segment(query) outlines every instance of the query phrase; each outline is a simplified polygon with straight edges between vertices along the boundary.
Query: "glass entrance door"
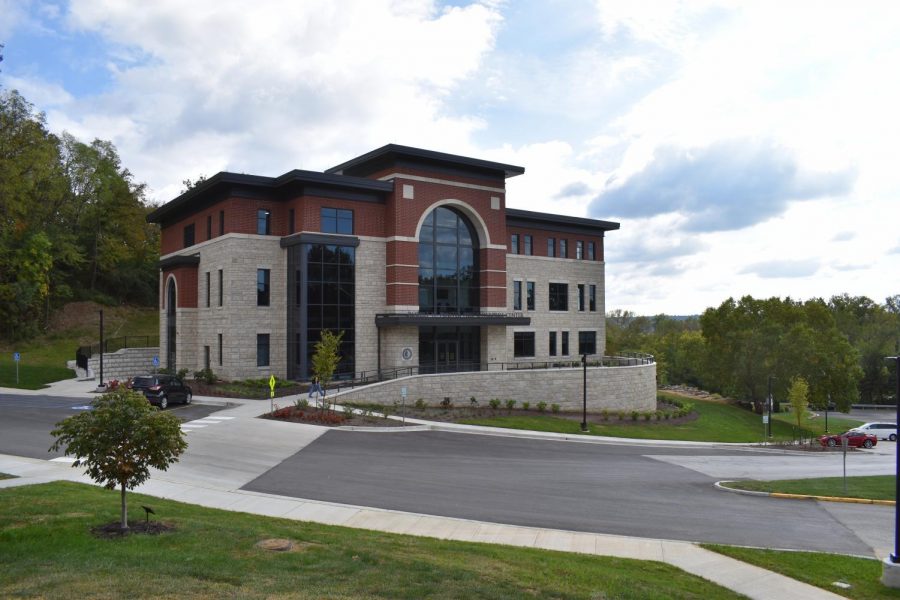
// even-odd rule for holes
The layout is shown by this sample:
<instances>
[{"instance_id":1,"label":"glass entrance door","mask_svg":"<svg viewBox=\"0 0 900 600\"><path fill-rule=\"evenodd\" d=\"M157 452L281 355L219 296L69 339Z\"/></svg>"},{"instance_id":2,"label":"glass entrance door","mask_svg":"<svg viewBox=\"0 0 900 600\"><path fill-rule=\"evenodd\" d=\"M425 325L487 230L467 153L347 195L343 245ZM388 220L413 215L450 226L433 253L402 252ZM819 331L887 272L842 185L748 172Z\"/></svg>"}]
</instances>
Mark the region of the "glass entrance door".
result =
<instances>
[{"instance_id":1,"label":"glass entrance door","mask_svg":"<svg viewBox=\"0 0 900 600\"><path fill-rule=\"evenodd\" d=\"M436 372L453 372L458 370L458 341L437 341Z\"/></svg>"}]
</instances>

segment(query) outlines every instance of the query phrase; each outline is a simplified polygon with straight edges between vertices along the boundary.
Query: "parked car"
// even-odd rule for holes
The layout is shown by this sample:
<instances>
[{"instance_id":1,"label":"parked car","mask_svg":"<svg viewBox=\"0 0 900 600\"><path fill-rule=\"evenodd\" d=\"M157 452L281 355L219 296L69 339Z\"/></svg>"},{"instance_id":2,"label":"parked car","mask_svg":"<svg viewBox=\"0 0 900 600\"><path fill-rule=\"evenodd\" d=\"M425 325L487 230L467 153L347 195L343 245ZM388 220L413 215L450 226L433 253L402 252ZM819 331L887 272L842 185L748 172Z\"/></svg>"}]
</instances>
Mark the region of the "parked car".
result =
<instances>
[{"instance_id":1,"label":"parked car","mask_svg":"<svg viewBox=\"0 0 900 600\"><path fill-rule=\"evenodd\" d=\"M170 402L180 402L184 404L190 404L192 399L192 389L174 376L160 374L158 375L149 375L135 376L128 382L127 387L136 391L143 393L150 403L156 405L165 410Z\"/></svg>"},{"instance_id":2,"label":"parked car","mask_svg":"<svg viewBox=\"0 0 900 600\"><path fill-rule=\"evenodd\" d=\"M856 430L875 435L880 439L884 440L897 441L897 424L884 422L870 422L854 428Z\"/></svg>"},{"instance_id":3,"label":"parked car","mask_svg":"<svg viewBox=\"0 0 900 600\"><path fill-rule=\"evenodd\" d=\"M842 444L842 438L846 437L848 446L853 447L858 447L871 448L877 444L878 439L876 435L859 431L854 429L840 434L824 435L819 438L820 443L824 446L833 447L838 446Z\"/></svg>"}]
</instances>

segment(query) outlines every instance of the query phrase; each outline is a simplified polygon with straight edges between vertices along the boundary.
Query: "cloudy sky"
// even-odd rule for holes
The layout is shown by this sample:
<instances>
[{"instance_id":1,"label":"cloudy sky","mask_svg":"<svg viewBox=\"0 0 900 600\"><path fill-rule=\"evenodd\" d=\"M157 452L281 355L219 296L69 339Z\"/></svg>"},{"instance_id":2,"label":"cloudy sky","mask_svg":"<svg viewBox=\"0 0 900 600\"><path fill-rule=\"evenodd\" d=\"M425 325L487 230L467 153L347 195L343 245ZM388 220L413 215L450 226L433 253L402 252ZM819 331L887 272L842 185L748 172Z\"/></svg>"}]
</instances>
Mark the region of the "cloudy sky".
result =
<instances>
[{"instance_id":1,"label":"cloudy sky","mask_svg":"<svg viewBox=\"0 0 900 600\"><path fill-rule=\"evenodd\" d=\"M619 221L622 229L607 235L607 309L626 309L642 314L694 314L733 295L826 297L845 292L878 300L900 292L900 76L900 2L804 1L524 0L440 3L423 0L153 0L84 0L58 1L0 0L0 42L5 44L0 86L17 89L46 114L51 130L113 141L136 180L148 183L153 202L165 202L180 193L182 180L225 170L275 176L294 168L321 170L390 142L523 165L527 173L508 181L509 207Z\"/></svg>"}]
</instances>

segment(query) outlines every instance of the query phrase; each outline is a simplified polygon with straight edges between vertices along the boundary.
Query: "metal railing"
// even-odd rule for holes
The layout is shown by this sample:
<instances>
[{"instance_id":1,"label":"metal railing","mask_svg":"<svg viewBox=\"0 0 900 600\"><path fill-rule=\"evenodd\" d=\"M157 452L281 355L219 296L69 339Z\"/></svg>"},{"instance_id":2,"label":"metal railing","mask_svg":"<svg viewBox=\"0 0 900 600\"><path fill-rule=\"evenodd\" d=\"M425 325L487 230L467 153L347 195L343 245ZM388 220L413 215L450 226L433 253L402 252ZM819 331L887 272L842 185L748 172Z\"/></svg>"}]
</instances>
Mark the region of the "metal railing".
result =
<instances>
[{"instance_id":1,"label":"metal railing","mask_svg":"<svg viewBox=\"0 0 900 600\"><path fill-rule=\"evenodd\" d=\"M583 367L580 359L575 360L498 362L460 362L452 366L430 365L418 365L377 370L371 370L354 373L338 373L329 387L330 391L335 392L383 381L416 375L495 371L506 371L575 368ZM587 362L588 367L618 367L643 365L656 363L652 355L634 352L613 356L604 356Z\"/></svg>"},{"instance_id":2,"label":"metal railing","mask_svg":"<svg viewBox=\"0 0 900 600\"><path fill-rule=\"evenodd\" d=\"M103 341L103 353L112 353L124 348L140 348L159 347L159 336L143 335L145 336L125 336L112 338L108 338ZM101 353L101 343L91 345L81 346L76 350L76 363L81 368L87 368L87 361L96 354Z\"/></svg>"}]
</instances>

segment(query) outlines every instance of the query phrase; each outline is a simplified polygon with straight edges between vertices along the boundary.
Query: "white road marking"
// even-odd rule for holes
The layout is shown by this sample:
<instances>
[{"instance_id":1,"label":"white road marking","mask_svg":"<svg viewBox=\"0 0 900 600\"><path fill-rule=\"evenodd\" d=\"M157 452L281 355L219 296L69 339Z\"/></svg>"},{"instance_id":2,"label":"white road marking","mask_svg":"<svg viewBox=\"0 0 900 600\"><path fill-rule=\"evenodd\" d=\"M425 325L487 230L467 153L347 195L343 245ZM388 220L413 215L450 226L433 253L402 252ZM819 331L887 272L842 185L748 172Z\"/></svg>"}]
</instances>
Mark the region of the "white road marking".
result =
<instances>
[{"instance_id":1,"label":"white road marking","mask_svg":"<svg viewBox=\"0 0 900 600\"><path fill-rule=\"evenodd\" d=\"M57 462L73 464L77 459L73 457L65 456L61 456L63 457L59 457L51 459L50 458L50 462Z\"/></svg>"}]
</instances>

